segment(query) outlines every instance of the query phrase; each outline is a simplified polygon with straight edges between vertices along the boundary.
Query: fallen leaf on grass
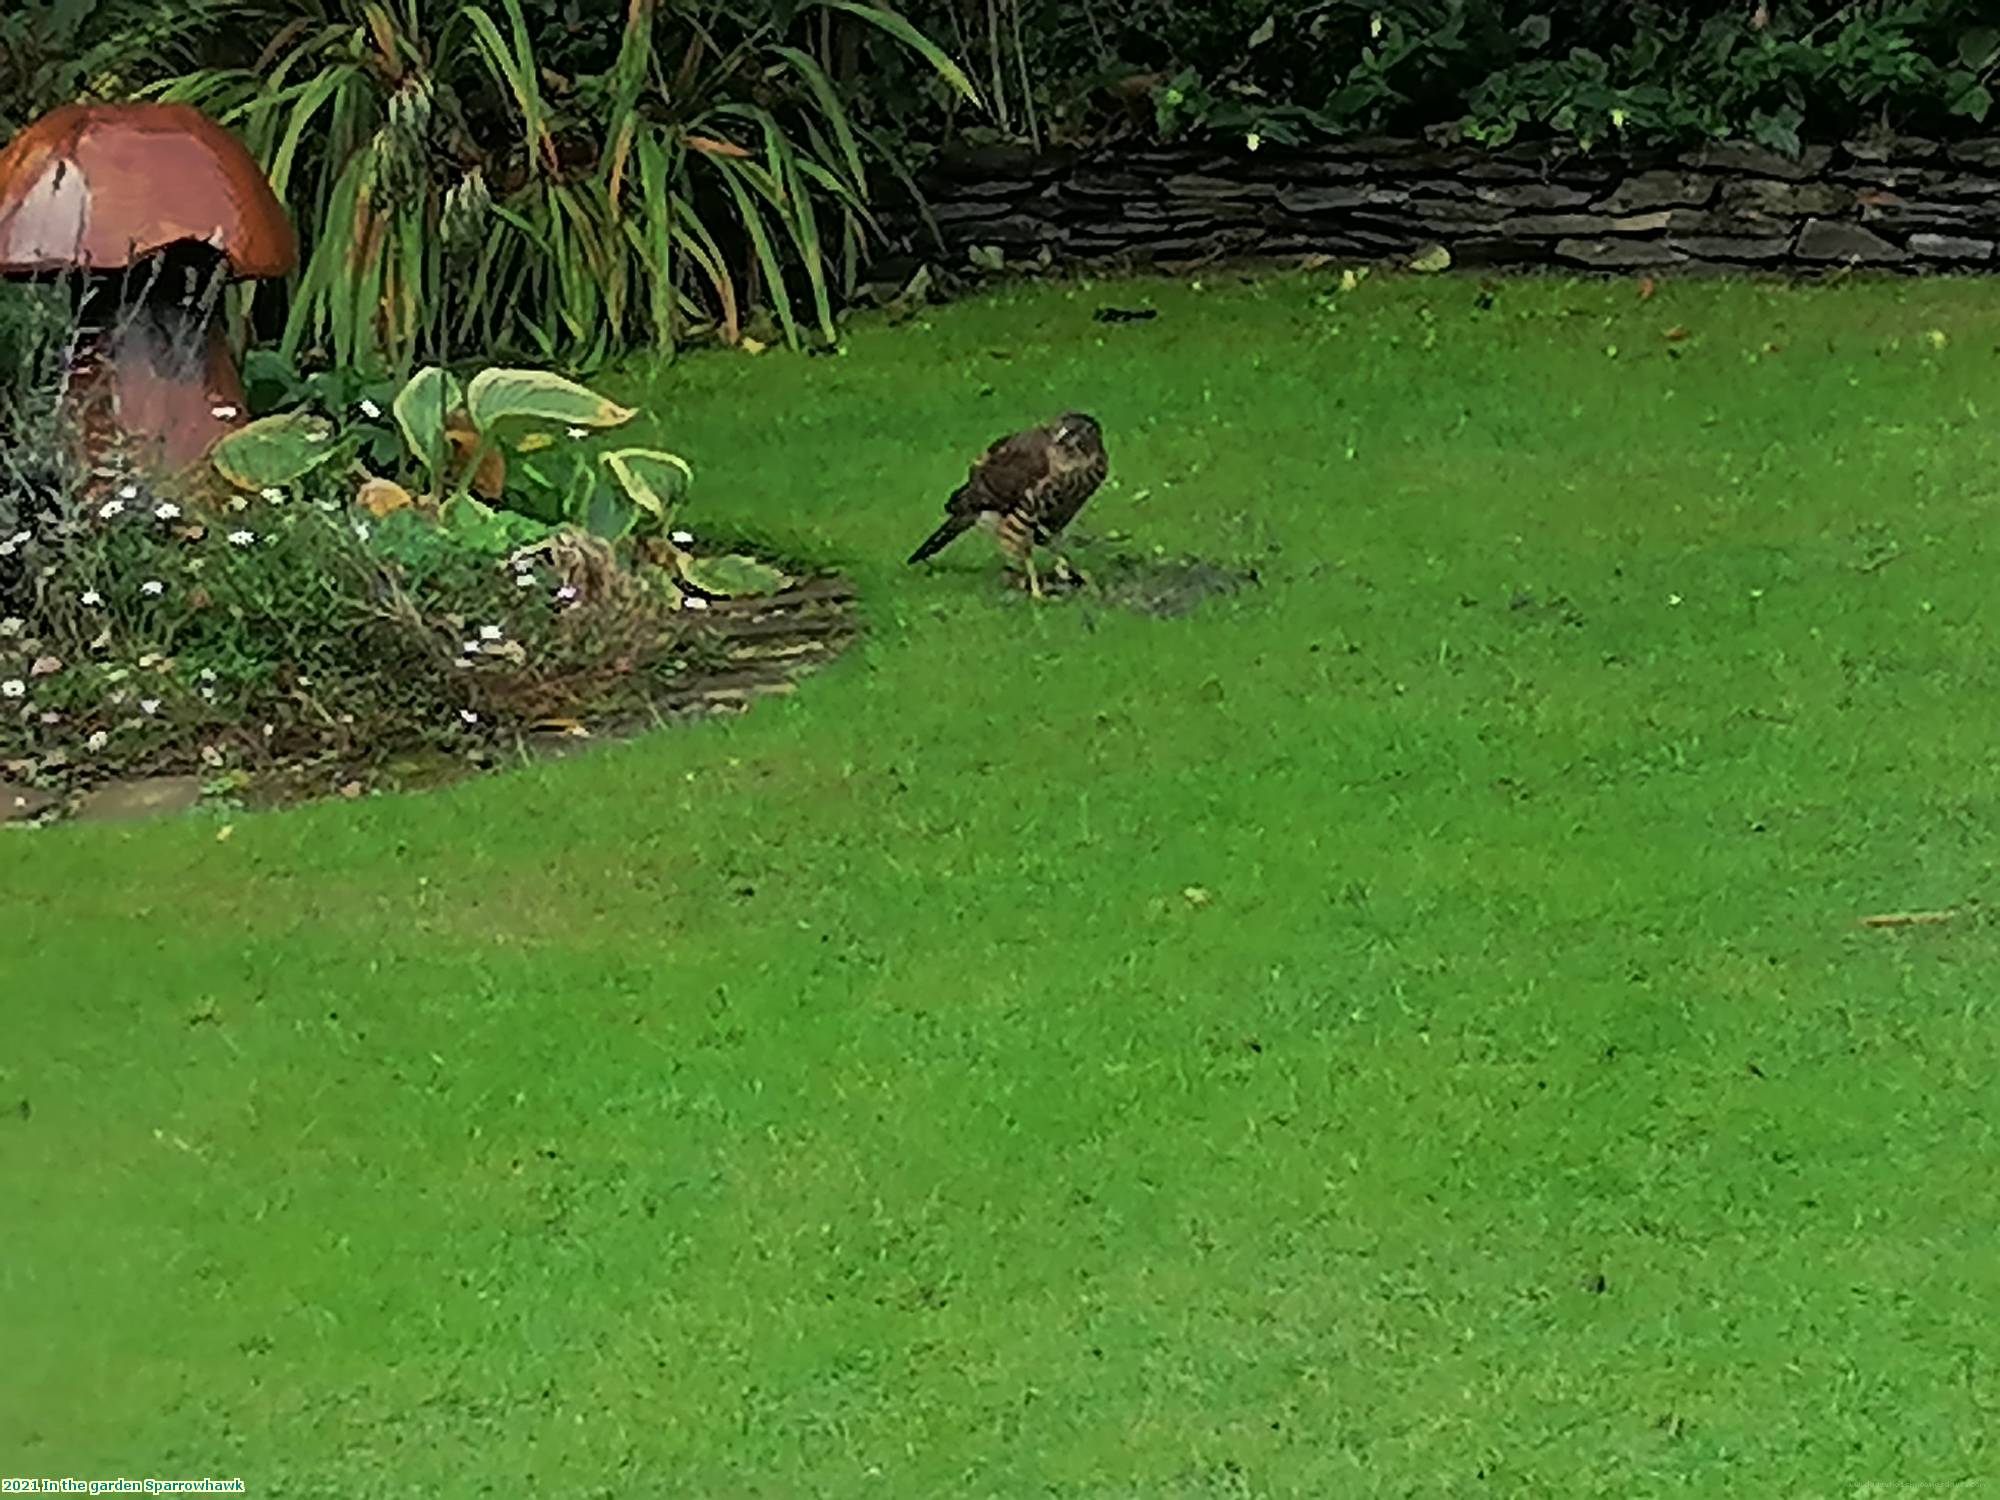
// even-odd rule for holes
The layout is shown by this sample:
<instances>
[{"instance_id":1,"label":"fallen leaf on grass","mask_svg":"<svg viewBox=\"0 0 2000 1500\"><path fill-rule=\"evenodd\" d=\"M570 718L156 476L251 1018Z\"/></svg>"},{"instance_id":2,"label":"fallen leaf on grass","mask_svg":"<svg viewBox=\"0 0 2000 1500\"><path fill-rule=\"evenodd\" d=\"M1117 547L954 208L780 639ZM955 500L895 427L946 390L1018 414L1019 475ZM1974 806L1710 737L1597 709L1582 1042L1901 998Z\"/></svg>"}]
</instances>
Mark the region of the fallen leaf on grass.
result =
<instances>
[{"instance_id":1,"label":"fallen leaf on grass","mask_svg":"<svg viewBox=\"0 0 2000 1500\"><path fill-rule=\"evenodd\" d=\"M1864 916L1861 920L1861 926L1872 928L1888 928L1927 925L1939 925L1955 919L1959 914L1957 908L1939 911L1920 911L1883 913Z\"/></svg>"}]
</instances>

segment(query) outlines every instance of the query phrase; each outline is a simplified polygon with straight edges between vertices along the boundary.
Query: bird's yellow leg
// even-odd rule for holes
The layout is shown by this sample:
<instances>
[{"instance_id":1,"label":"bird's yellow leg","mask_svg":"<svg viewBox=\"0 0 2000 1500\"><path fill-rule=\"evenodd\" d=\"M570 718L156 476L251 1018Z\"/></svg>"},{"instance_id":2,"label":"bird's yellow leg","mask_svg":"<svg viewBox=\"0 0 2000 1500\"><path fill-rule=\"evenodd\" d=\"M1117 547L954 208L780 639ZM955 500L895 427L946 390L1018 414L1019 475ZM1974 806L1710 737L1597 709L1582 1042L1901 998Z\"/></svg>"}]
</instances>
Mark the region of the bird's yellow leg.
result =
<instances>
[{"instance_id":1,"label":"bird's yellow leg","mask_svg":"<svg viewBox=\"0 0 2000 1500\"><path fill-rule=\"evenodd\" d=\"M1029 583L1030 595L1039 600L1046 598L1041 588L1032 552L1031 550L1024 555L1023 559Z\"/></svg>"},{"instance_id":2,"label":"bird's yellow leg","mask_svg":"<svg viewBox=\"0 0 2000 1500\"><path fill-rule=\"evenodd\" d=\"M1065 555L1058 553L1054 555L1058 573L1085 587L1091 587L1091 579L1080 569L1075 566Z\"/></svg>"}]
</instances>

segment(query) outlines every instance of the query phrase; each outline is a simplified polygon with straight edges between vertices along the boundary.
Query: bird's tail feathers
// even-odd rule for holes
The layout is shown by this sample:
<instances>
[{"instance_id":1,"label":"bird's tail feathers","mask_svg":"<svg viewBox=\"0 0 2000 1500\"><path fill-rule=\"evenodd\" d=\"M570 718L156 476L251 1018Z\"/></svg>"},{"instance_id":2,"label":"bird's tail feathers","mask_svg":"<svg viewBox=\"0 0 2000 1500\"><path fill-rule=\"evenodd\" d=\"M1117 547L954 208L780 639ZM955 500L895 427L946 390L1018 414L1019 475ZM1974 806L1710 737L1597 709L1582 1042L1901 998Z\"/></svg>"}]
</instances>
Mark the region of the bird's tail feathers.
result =
<instances>
[{"instance_id":1,"label":"bird's tail feathers","mask_svg":"<svg viewBox=\"0 0 2000 1500\"><path fill-rule=\"evenodd\" d=\"M937 529L918 546L908 559L908 564L916 564L936 554L972 526L974 520L970 515L952 514Z\"/></svg>"}]
</instances>

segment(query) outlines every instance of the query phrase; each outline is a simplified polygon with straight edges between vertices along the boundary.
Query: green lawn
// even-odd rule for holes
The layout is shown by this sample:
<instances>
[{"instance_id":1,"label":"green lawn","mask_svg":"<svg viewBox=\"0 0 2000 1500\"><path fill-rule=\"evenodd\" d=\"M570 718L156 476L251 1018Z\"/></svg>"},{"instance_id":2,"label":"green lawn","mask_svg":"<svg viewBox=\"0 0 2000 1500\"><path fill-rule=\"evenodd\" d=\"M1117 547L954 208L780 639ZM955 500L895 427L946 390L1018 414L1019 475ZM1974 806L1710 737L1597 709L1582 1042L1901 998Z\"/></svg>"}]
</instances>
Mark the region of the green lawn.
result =
<instances>
[{"instance_id":1,"label":"green lawn","mask_svg":"<svg viewBox=\"0 0 2000 1500\"><path fill-rule=\"evenodd\" d=\"M657 379L662 432L699 470L690 521L848 567L870 600L868 641L786 703L444 792L271 815L0 834L0 1202L0 1474L234 1476L272 1496L1803 1497L1927 1500L2000 1494L1999 922L1863 931L1861 915L1995 898L2000 545L2000 291L1990 282L1766 286L1507 283L1484 309L1472 281L1211 280L1013 292L856 335L846 358L694 358ZM925 572L901 564L981 443L1072 404L1103 418L1115 475L1082 524L1131 542L1257 567L1263 585L1175 620L1004 596L978 536ZM1158 306L1154 323L1093 324L1104 301Z\"/></svg>"}]
</instances>

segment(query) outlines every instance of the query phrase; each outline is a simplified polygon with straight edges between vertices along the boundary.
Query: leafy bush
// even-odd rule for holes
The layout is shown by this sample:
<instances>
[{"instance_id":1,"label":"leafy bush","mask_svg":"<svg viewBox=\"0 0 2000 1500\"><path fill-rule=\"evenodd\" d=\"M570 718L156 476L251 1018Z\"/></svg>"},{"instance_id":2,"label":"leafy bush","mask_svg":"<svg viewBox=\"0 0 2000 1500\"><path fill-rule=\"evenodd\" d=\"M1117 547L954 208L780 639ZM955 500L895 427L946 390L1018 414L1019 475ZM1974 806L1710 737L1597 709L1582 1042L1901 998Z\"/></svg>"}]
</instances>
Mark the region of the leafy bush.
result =
<instances>
[{"instance_id":1,"label":"leafy bush","mask_svg":"<svg viewBox=\"0 0 2000 1500\"><path fill-rule=\"evenodd\" d=\"M324 469L350 473L359 481L358 504L376 517L414 507L440 515L468 535L518 541L522 524L585 531L607 546L636 540L635 552L705 595L766 593L785 582L782 574L748 557L697 558L682 549L674 521L693 474L685 459L654 447L604 447L599 439L637 414L577 383L541 370L487 368L463 382L442 367L426 366L400 387L364 382L352 406L322 399L331 388L355 392L356 381L326 374L282 380L275 356L259 362L264 389L276 383L319 403L270 412L218 443L211 458L221 476L248 493L293 483Z\"/></svg>"},{"instance_id":2,"label":"leafy bush","mask_svg":"<svg viewBox=\"0 0 2000 1500\"><path fill-rule=\"evenodd\" d=\"M297 216L310 256L292 294L281 346L289 356L317 350L342 367L401 367L476 350L588 365L636 338L668 351L682 337L711 327L733 342L760 287L792 343L803 341L802 296L820 338L833 339L831 289L854 275L870 225L870 162L881 154L827 70L829 29L813 21L834 17L875 30L968 97L973 89L955 64L896 12L861 0L743 0L702 13L649 0L581 6L519 0L394 5L381 0L266 0L262 7L217 11L237 60L156 81L147 93L194 104L241 130Z\"/></svg>"},{"instance_id":3,"label":"leafy bush","mask_svg":"<svg viewBox=\"0 0 2000 1500\"><path fill-rule=\"evenodd\" d=\"M117 72L122 61L138 60L149 76L161 70L190 66L196 60L204 30L214 25L215 7L183 0L11 0L0 12L0 141L49 109L91 92L117 93L124 85Z\"/></svg>"},{"instance_id":4,"label":"leafy bush","mask_svg":"<svg viewBox=\"0 0 2000 1500\"><path fill-rule=\"evenodd\" d=\"M915 18L960 42L1004 122L1069 138L1136 132L1168 138L1200 132L1295 141L1317 135L1431 131L1499 144L1522 132L1579 143L1684 144L1731 135L1792 149L1802 137L1837 138L1883 123L1937 134L1975 129L1990 113L2000 42L1990 7L1977 0L1735 0L1676 5L1595 0L1223 0L1197 7L1147 0L1113 8L1075 0L996 0L989 27L951 30L958 8L931 0Z\"/></svg>"},{"instance_id":5,"label":"leafy bush","mask_svg":"<svg viewBox=\"0 0 2000 1500\"><path fill-rule=\"evenodd\" d=\"M85 464L62 403L63 320L11 313L25 355L0 401L0 763L16 774L85 781L109 770L211 769L369 756L421 744L460 744L542 719L640 706L700 655L679 582L589 533L449 494L440 506L413 502L378 516L359 503L354 476L370 433L307 412L244 430L217 447L217 466L238 482L166 489L111 459ZM494 384L474 404L490 417Z\"/></svg>"}]
</instances>

